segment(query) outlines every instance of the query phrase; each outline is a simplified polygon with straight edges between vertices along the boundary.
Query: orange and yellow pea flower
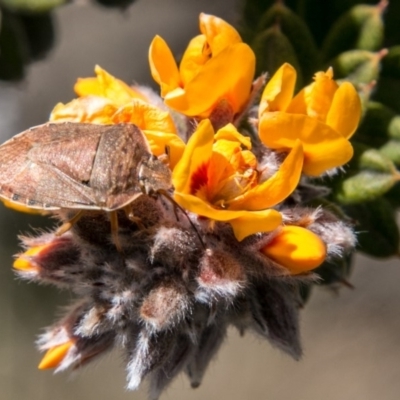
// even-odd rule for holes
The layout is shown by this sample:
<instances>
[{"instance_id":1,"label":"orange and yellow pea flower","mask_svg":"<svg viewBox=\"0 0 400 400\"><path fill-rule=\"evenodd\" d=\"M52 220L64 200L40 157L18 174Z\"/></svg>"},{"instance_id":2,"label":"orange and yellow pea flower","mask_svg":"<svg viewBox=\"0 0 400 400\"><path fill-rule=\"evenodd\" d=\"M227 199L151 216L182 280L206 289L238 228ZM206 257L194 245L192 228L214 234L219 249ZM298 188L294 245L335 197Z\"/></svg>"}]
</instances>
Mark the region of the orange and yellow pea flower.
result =
<instances>
[{"instance_id":1,"label":"orange and yellow pea flower","mask_svg":"<svg viewBox=\"0 0 400 400\"><path fill-rule=\"evenodd\" d=\"M307 272L318 267L324 262L327 253L326 246L319 236L307 229L299 226L287 225L281 228L280 232L265 246L261 250L261 252L282 266L288 269L291 275L295 275Z\"/></svg>"},{"instance_id":2,"label":"orange and yellow pea flower","mask_svg":"<svg viewBox=\"0 0 400 400\"><path fill-rule=\"evenodd\" d=\"M286 63L280 67L265 87L261 100L259 110L259 135L263 143L270 148L278 150L290 150L298 140L302 141L304 152L304 161L303 172L310 176L318 176L330 169L341 166L350 160L353 154L352 146L348 140L357 128L361 114L361 104L360 99L353 85L347 81L339 85L333 78L333 72L331 68L324 72L315 73L314 82L300 91L297 95L293 97L296 79L296 71L291 65Z\"/></svg>"},{"instance_id":3,"label":"orange and yellow pea flower","mask_svg":"<svg viewBox=\"0 0 400 400\"><path fill-rule=\"evenodd\" d=\"M138 91L131 88L121 81L115 78L97 66L95 70L98 77L79 79L74 88L80 97L66 104L57 104L51 113L50 120L56 122L64 122L68 121L84 123L105 124L131 123L136 125L141 129L148 139L152 153L157 156L165 155L165 149L169 147L170 167L173 168L181 157L185 145L178 135L171 115L166 111L146 101L145 97Z\"/></svg>"},{"instance_id":4,"label":"orange and yellow pea flower","mask_svg":"<svg viewBox=\"0 0 400 400\"><path fill-rule=\"evenodd\" d=\"M233 115L240 112L244 107L249 98L255 70L255 55L249 46L243 43L239 34L232 26L220 18L202 13L200 17L200 28L201 34L191 40L178 67L170 49L164 40L157 35L150 44L149 59L152 76L161 88L161 95L168 106L173 109L191 117L207 118L221 104L229 104Z\"/></svg>"},{"instance_id":5,"label":"orange and yellow pea flower","mask_svg":"<svg viewBox=\"0 0 400 400\"><path fill-rule=\"evenodd\" d=\"M250 139L240 134L232 124L227 125L215 134L210 121L206 119L201 121L186 147L181 159L174 169L172 178L175 189L174 198L181 206L190 211L215 221L224 221L230 223L237 239L242 240L247 236L255 233L272 231L282 223L282 217L279 212L271 208L282 201L291 194L298 184L302 170L303 158L302 144L297 142L276 173L260 183L260 173L255 155L250 151L251 145Z\"/></svg>"}]
</instances>

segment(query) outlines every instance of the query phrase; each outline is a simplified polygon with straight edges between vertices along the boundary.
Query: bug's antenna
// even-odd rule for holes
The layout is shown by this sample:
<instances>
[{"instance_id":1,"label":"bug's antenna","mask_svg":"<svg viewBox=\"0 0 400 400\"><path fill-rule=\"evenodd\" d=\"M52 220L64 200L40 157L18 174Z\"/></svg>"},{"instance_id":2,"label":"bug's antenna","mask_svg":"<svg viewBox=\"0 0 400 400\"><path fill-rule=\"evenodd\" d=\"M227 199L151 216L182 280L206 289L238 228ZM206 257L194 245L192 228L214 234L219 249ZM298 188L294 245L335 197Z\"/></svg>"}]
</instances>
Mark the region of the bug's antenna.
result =
<instances>
[{"instance_id":1,"label":"bug's antenna","mask_svg":"<svg viewBox=\"0 0 400 400\"><path fill-rule=\"evenodd\" d=\"M173 204L175 210L177 207L186 217L191 226L196 233L197 236L204 250L206 249L205 243L204 242L197 228L192 221L187 213L187 211L176 202L170 195L167 191L161 189L157 191L159 192L158 193L163 196L169 201Z\"/></svg>"}]
</instances>

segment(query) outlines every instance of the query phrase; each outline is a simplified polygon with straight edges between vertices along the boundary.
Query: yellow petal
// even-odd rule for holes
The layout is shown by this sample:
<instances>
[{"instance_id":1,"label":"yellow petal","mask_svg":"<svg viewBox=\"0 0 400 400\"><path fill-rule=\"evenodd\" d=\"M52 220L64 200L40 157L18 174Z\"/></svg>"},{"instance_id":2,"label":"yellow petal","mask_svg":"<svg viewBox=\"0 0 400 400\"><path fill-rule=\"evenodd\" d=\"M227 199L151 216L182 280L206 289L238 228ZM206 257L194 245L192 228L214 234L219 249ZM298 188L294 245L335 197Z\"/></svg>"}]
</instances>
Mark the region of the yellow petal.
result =
<instances>
[{"instance_id":1,"label":"yellow petal","mask_svg":"<svg viewBox=\"0 0 400 400\"><path fill-rule=\"evenodd\" d=\"M189 116L199 116L204 118L210 115L213 106L217 104L221 99L226 99L232 108L233 112L236 113L241 110L249 98L255 69L255 57L253 52L249 46L243 43L229 46L216 56L211 58L204 66L196 77L185 86L184 90L176 90L165 95L165 103L171 108L181 112Z\"/></svg>"},{"instance_id":2,"label":"yellow petal","mask_svg":"<svg viewBox=\"0 0 400 400\"><path fill-rule=\"evenodd\" d=\"M326 123L343 136L348 139L350 138L357 128L361 115L361 103L360 98L351 82L345 82L340 85L333 98L332 104L327 116Z\"/></svg>"},{"instance_id":3,"label":"yellow petal","mask_svg":"<svg viewBox=\"0 0 400 400\"><path fill-rule=\"evenodd\" d=\"M281 111L285 111L293 97L297 74L293 66L287 63L285 63L280 67L266 85L261 98L259 109L259 117L263 112Z\"/></svg>"},{"instance_id":4,"label":"yellow petal","mask_svg":"<svg viewBox=\"0 0 400 400\"><path fill-rule=\"evenodd\" d=\"M272 209L260 211L254 211L240 210L236 211L217 209L208 203L198 197L175 192L174 194L174 198L180 206L199 215L204 216L216 221L220 221L229 222L232 226L236 237L239 241L244 239L245 237L258 232L267 232L276 228L281 224L282 220L281 214L277 211Z\"/></svg>"},{"instance_id":5,"label":"yellow petal","mask_svg":"<svg viewBox=\"0 0 400 400\"><path fill-rule=\"evenodd\" d=\"M58 103L51 112L50 121L55 122L63 122L67 121L84 123L105 124L111 124L113 116L117 110L117 106L108 99L96 96L87 96L72 100L66 104Z\"/></svg>"},{"instance_id":6,"label":"yellow petal","mask_svg":"<svg viewBox=\"0 0 400 400\"><path fill-rule=\"evenodd\" d=\"M117 79L97 65L95 68L96 78L79 78L74 87L75 92L81 97L86 96L95 96L104 97L110 100L117 105L124 105L132 99L134 98L138 98L146 101L146 97L138 91L131 88L121 80Z\"/></svg>"},{"instance_id":7,"label":"yellow petal","mask_svg":"<svg viewBox=\"0 0 400 400\"><path fill-rule=\"evenodd\" d=\"M289 269L292 274L298 274L306 272L318 267L326 259L326 247L324 242L314 233L304 228L296 226L285 226L276 237L261 250L264 254L276 261L279 264Z\"/></svg>"},{"instance_id":8,"label":"yellow petal","mask_svg":"<svg viewBox=\"0 0 400 400\"><path fill-rule=\"evenodd\" d=\"M257 211L249 211L245 216L229 221L233 229L236 238L239 242L248 236L260 232L269 232L279 227L282 222L282 218L281 214L277 211L272 209Z\"/></svg>"},{"instance_id":9,"label":"yellow petal","mask_svg":"<svg viewBox=\"0 0 400 400\"><path fill-rule=\"evenodd\" d=\"M228 124L222 128L218 130L214 137L215 141L221 140L223 139L231 141L236 141L248 149L251 149L252 146L250 137L246 136L243 135L238 132L236 128L233 124Z\"/></svg>"},{"instance_id":10,"label":"yellow petal","mask_svg":"<svg viewBox=\"0 0 400 400\"><path fill-rule=\"evenodd\" d=\"M6 207L10 208L19 212L22 212L30 214L46 214L46 212L42 210L30 208L24 205L8 200L4 199L0 199Z\"/></svg>"},{"instance_id":11,"label":"yellow petal","mask_svg":"<svg viewBox=\"0 0 400 400\"><path fill-rule=\"evenodd\" d=\"M206 44L206 39L204 35L198 35L190 41L188 46L183 55L179 68L180 75L183 86L190 82L199 72L205 63L209 60L210 56L203 52L203 49Z\"/></svg>"},{"instance_id":12,"label":"yellow petal","mask_svg":"<svg viewBox=\"0 0 400 400\"><path fill-rule=\"evenodd\" d=\"M185 148L185 144L179 136L173 133L169 133L153 131L143 130L143 132L149 142L151 151L157 157L165 154L166 148L170 149L169 150L169 165L172 170L181 158Z\"/></svg>"},{"instance_id":13,"label":"yellow petal","mask_svg":"<svg viewBox=\"0 0 400 400\"><path fill-rule=\"evenodd\" d=\"M72 340L70 340L63 344L50 348L46 353L42 359L38 367L41 370L55 368L60 364L65 357L69 350L74 344Z\"/></svg>"},{"instance_id":14,"label":"yellow petal","mask_svg":"<svg viewBox=\"0 0 400 400\"><path fill-rule=\"evenodd\" d=\"M139 100L132 100L130 103L120 108L113 116L113 123L131 123L137 125L140 129L145 130L164 132L171 133L176 133L176 128L170 113L159 108L149 103Z\"/></svg>"},{"instance_id":15,"label":"yellow petal","mask_svg":"<svg viewBox=\"0 0 400 400\"><path fill-rule=\"evenodd\" d=\"M167 93L180 86L180 76L176 62L170 49L164 40L160 36L155 36L149 48L149 60L152 77L161 87L161 96L164 97Z\"/></svg>"},{"instance_id":16,"label":"yellow petal","mask_svg":"<svg viewBox=\"0 0 400 400\"><path fill-rule=\"evenodd\" d=\"M325 122L335 93L338 88L338 84L332 79L333 72L330 68L326 73L322 72L315 73L315 82L305 88L297 94L289 106L287 110L288 113L304 113L311 117L319 120ZM305 104L306 109L303 108Z\"/></svg>"},{"instance_id":17,"label":"yellow petal","mask_svg":"<svg viewBox=\"0 0 400 400\"><path fill-rule=\"evenodd\" d=\"M213 56L217 55L229 45L242 42L242 40L239 34L234 27L222 19L212 15L201 13L200 16L200 31L204 34L209 45Z\"/></svg>"},{"instance_id":18,"label":"yellow petal","mask_svg":"<svg viewBox=\"0 0 400 400\"><path fill-rule=\"evenodd\" d=\"M297 186L301 175L303 163L303 150L301 142L297 140L292 150L281 165L278 171L272 176L264 182L247 191L246 193L229 203L229 209L262 210L273 206L281 202L291 194Z\"/></svg>"},{"instance_id":19,"label":"yellow petal","mask_svg":"<svg viewBox=\"0 0 400 400\"><path fill-rule=\"evenodd\" d=\"M265 113L260 121L259 134L262 142L272 149L279 149L286 150L294 147L297 138L302 142L304 153L304 159L303 172L308 175L314 176L318 176L327 170L343 165L350 160L353 154L353 150L349 141L325 124L317 120L304 115L296 114L290 114L279 112Z\"/></svg>"},{"instance_id":20,"label":"yellow petal","mask_svg":"<svg viewBox=\"0 0 400 400\"><path fill-rule=\"evenodd\" d=\"M38 270L38 266L33 264L32 261L32 257L36 256L37 255L47 248L48 248L48 244L37 246L36 246L29 249L18 257L14 262L13 264L13 268L18 270L21 271L36 271Z\"/></svg>"},{"instance_id":21,"label":"yellow petal","mask_svg":"<svg viewBox=\"0 0 400 400\"><path fill-rule=\"evenodd\" d=\"M208 162L211 156L214 137L214 131L209 120L202 120L196 130L188 142L181 158L177 165L175 166L172 177L172 181L176 191L183 193L190 193L191 179L193 172L197 171L199 167Z\"/></svg>"}]
</instances>

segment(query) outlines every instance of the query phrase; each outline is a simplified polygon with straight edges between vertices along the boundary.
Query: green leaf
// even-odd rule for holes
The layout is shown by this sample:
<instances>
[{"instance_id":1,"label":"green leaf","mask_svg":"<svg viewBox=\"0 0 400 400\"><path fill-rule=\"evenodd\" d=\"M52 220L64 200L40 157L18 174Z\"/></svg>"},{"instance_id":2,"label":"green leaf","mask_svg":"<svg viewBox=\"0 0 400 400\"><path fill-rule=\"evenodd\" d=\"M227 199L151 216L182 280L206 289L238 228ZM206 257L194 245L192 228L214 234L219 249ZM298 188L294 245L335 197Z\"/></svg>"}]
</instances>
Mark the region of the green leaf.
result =
<instances>
[{"instance_id":1,"label":"green leaf","mask_svg":"<svg viewBox=\"0 0 400 400\"><path fill-rule=\"evenodd\" d=\"M377 6L359 5L355 6L340 17L332 27L325 40L322 47L323 60L328 60L345 51L352 49L359 49L373 51L377 50L381 47L383 42L384 28L382 17L384 7L378 4Z\"/></svg>"},{"instance_id":2,"label":"green leaf","mask_svg":"<svg viewBox=\"0 0 400 400\"><path fill-rule=\"evenodd\" d=\"M340 54L328 63L333 67L336 79L345 79L350 81L355 84L366 83L370 83L378 78L380 69L380 62L385 53L380 51L376 53L363 50L350 50Z\"/></svg>"},{"instance_id":3,"label":"green leaf","mask_svg":"<svg viewBox=\"0 0 400 400\"><path fill-rule=\"evenodd\" d=\"M400 79L384 76L386 77L380 77L377 85L376 90L373 96L374 100L378 101L393 109L395 112L400 114L400 95L399 97L400 89Z\"/></svg>"},{"instance_id":4,"label":"green leaf","mask_svg":"<svg viewBox=\"0 0 400 400\"><path fill-rule=\"evenodd\" d=\"M387 55L382 59L382 63L381 76L395 78L400 79L400 45L394 46L388 49Z\"/></svg>"},{"instance_id":5,"label":"green leaf","mask_svg":"<svg viewBox=\"0 0 400 400\"><path fill-rule=\"evenodd\" d=\"M318 68L318 53L316 45L312 36L307 26L302 19L282 3L278 2L277 3L267 10L267 11L262 17L259 24L259 31L263 31L276 25L278 25L281 31L287 38L290 42L296 54L298 60L302 69L303 76L306 81L309 81Z\"/></svg>"},{"instance_id":6,"label":"green leaf","mask_svg":"<svg viewBox=\"0 0 400 400\"><path fill-rule=\"evenodd\" d=\"M331 27L339 17L343 15L347 11L354 6L358 4L376 4L378 0L337 0L333 1L311 0L298 0L296 9L300 17L302 17L310 29L319 46L321 45Z\"/></svg>"},{"instance_id":7,"label":"green leaf","mask_svg":"<svg viewBox=\"0 0 400 400\"><path fill-rule=\"evenodd\" d=\"M392 161L394 163L399 166L400 166L400 141L395 139L388 141L386 144L381 147L379 151L386 157Z\"/></svg>"},{"instance_id":8,"label":"green leaf","mask_svg":"<svg viewBox=\"0 0 400 400\"><path fill-rule=\"evenodd\" d=\"M359 203L375 199L381 196L391 189L396 183L398 179L395 175L387 173L383 173L371 171L362 171L354 175L341 181L335 185L334 192L334 198L342 204L350 204Z\"/></svg>"},{"instance_id":9,"label":"green leaf","mask_svg":"<svg viewBox=\"0 0 400 400\"><path fill-rule=\"evenodd\" d=\"M21 12L27 12L38 13L47 12L58 6L65 4L69 0L0 0L0 5L12 11Z\"/></svg>"},{"instance_id":10,"label":"green leaf","mask_svg":"<svg viewBox=\"0 0 400 400\"><path fill-rule=\"evenodd\" d=\"M400 139L400 116L388 107L381 103L373 101L367 102L367 104L363 119L353 138L368 145L375 147L379 147L385 144L390 137Z\"/></svg>"},{"instance_id":11,"label":"green leaf","mask_svg":"<svg viewBox=\"0 0 400 400\"><path fill-rule=\"evenodd\" d=\"M291 63L298 72L296 87L301 88L303 81L299 63L293 47L287 37L280 30L279 26L275 25L258 35L253 42L252 47L256 55L257 64L256 67L256 74L259 75L264 72L268 72L272 76L280 66L285 62Z\"/></svg>"},{"instance_id":12,"label":"green leaf","mask_svg":"<svg viewBox=\"0 0 400 400\"><path fill-rule=\"evenodd\" d=\"M385 197L390 203L394 208L400 208L400 182L399 182L391 188L385 195Z\"/></svg>"},{"instance_id":13,"label":"green leaf","mask_svg":"<svg viewBox=\"0 0 400 400\"><path fill-rule=\"evenodd\" d=\"M345 210L357 223L355 227L358 239L358 244L357 248L364 253L377 257L387 257L399 254L399 230L396 221L396 215L394 210L390 203L385 198L380 198L375 200L352 206L346 206Z\"/></svg>"},{"instance_id":14,"label":"green leaf","mask_svg":"<svg viewBox=\"0 0 400 400\"><path fill-rule=\"evenodd\" d=\"M357 171L362 170L369 170L381 172L385 172L391 174L397 169L391 159L383 154L378 149L370 148L364 145L356 143L352 143L355 152L353 157L350 163L350 168Z\"/></svg>"}]
</instances>

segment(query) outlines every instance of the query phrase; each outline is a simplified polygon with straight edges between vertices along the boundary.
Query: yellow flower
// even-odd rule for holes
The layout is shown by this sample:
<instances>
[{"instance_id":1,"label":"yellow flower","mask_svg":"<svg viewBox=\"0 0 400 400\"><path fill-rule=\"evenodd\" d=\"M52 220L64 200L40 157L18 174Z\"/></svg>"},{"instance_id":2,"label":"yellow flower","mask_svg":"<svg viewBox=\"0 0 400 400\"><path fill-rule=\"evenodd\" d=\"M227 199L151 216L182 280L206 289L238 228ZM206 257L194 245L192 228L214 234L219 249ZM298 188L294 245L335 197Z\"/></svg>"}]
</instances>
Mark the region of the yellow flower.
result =
<instances>
[{"instance_id":1,"label":"yellow flower","mask_svg":"<svg viewBox=\"0 0 400 400\"><path fill-rule=\"evenodd\" d=\"M188 116L206 118L221 104L226 110L226 102L230 107L233 114L239 113L244 107L249 97L255 69L255 55L249 46L243 43L237 31L230 25L221 19L211 15L200 14L200 30L202 34L197 36L191 40L182 58L179 69L171 51L166 43L161 37L157 36L152 41L149 52L149 59L152 76L161 87L161 95L169 107Z\"/></svg>"},{"instance_id":2,"label":"yellow flower","mask_svg":"<svg viewBox=\"0 0 400 400\"><path fill-rule=\"evenodd\" d=\"M278 170L268 180L260 181L261 172L257 170L257 161L251 150L250 139L241 135L232 124L228 124L214 135L214 131L209 120L203 120L189 141L186 147L181 159L174 169L172 178L175 189L174 198L184 208L199 215L218 221L225 221L230 223L238 240L243 240L246 236L259 232L271 231L279 226L282 221L281 213L271 208L285 199L297 186L301 172L303 160L302 147L300 141L295 145Z\"/></svg>"},{"instance_id":3,"label":"yellow flower","mask_svg":"<svg viewBox=\"0 0 400 400\"><path fill-rule=\"evenodd\" d=\"M361 105L359 97L355 89L351 83L345 82L340 85L333 80L333 72L330 67L326 73L322 72L315 73L314 82L302 90L293 98L296 76L296 72L290 64L284 64L274 75L266 86L261 99L259 111L259 135L264 144L273 149L280 150L290 150L298 139L302 142L304 151L304 160L303 173L312 176L319 176L327 170L343 165L350 160L353 154L352 146L348 140L357 128L361 114Z\"/></svg>"},{"instance_id":4,"label":"yellow flower","mask_svg":"<svg viewBox=\"0 0 400 400\"><path fill-rule=\"evenodd\" d=\"M104 97L112 102L117 106L122 106L128 103L132 99L139 99L147 101L147 98L137 90L135 90L120 80L115 78L99 66L97 64L95 68L96 77L88 78L79 78L73 88L79 97L90 96Z\"/></svg>"},{"instance_id":5,"label":"yellow flower","mask_svg":"<svg viewBox=\"0 0 400 400\"><path fill-rule=\"evenodd\" d=\"M260 251L270 258L274 260L279 264L287 268L293 275L307 272L320 266L325 259L327 252L325 243L321 240L319 236L305 228L297 226L288 226L281 227L281 231Z\"/></svg>"},{"instance_id":6,"label":"yellow flower","mask_svg":"<svg viewBox=\"0 0 400 400\"><path fill-rule=\"evenodd\" d=\"M173 120L169 113L147 102L141 93L132 89L121 81L115 78L96 65L97 78L89 78L79 79L75 86L75 90L80 97L66 104L57 104L51 113L50 121L59 122L70 121L83 123L106 124L131 123L136 125L141 129L148 139L152 153L157 156L165 154L165 149L169 149L170 165L172 169L180 158L184 148L184 143L177 134Z\"/></svg>"}]
</instances>

